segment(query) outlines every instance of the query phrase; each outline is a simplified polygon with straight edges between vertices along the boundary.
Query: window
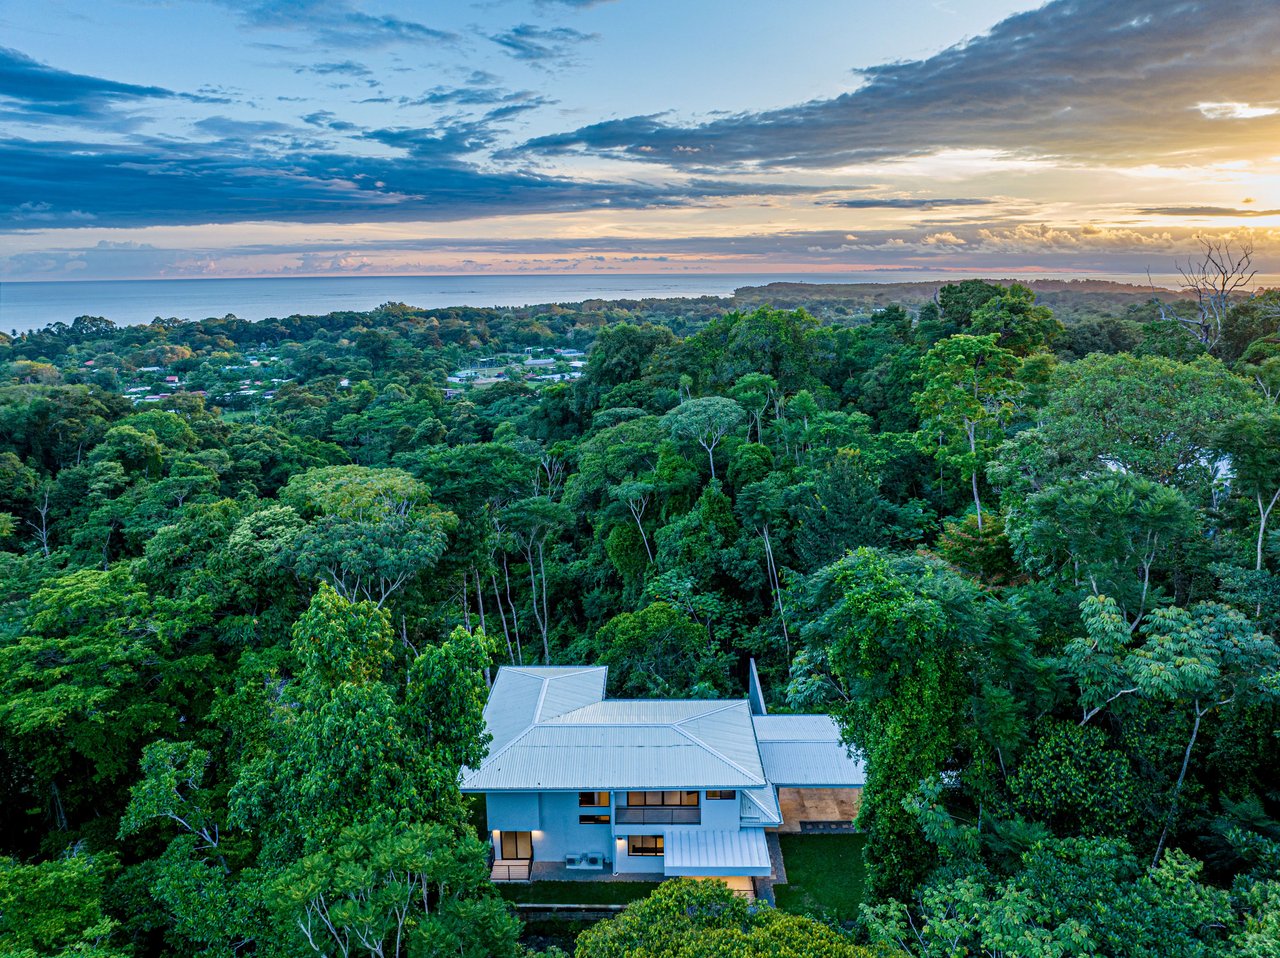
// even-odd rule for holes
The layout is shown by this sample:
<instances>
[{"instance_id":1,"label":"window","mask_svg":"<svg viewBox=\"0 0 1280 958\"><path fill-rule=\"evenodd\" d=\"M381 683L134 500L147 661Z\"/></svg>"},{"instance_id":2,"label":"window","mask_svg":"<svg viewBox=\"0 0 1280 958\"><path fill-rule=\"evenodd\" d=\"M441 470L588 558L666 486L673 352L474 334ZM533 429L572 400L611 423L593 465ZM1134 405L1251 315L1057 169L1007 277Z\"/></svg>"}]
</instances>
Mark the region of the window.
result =
<instances>
[{"instance_id":1,"label":"window","mask_svg":"<svg viewBox=\"0 0 1280 958\"><path fill-rule=\"evenodd\" d=\"M643 806L699 806L699 793L695 791L636 791L627 793L627 804L632 807Z\"/></svg>"},{"instance_id":2,"label":"window","mask_svg":"<svg viewBox=\"0 0 1280 958\"><path fill-rule=\"evenodd\" d=\"M585 814L579 816L579 823L583 825L609 824L611 820L609 814Z\"/></svg>"},{"instance_id":3,"label":"window","mask_svg":"<svg viewBox=\"0 0 1280 958\"><path fill-rule=\"evenodd\" d=\"M706 794L707 800L732 800L736 799L736 790L707 790Z\"/></svg>"},{"instance_id":4,"label":"window","mask_svg":"<svg viewBox=\"0 0 1280 958\"><path fill-rule=\"evenodd\" d=\"M583 791L579 793L579 807L608 807L610 803L610 794L606 791L594 792L596 791Z\"/></svg>"},{"instance_id":5,"label":"window","mask_svg":"<svg viewBox=\"0 0 1280 958\"><path fill-rule=\"evenodd\" d=\"M652 856L662 856L664 852L664 837L660 835L651 836L643 835L631 835L628 840L628 854L633 857Z\"/></svg>"}]
</instances>

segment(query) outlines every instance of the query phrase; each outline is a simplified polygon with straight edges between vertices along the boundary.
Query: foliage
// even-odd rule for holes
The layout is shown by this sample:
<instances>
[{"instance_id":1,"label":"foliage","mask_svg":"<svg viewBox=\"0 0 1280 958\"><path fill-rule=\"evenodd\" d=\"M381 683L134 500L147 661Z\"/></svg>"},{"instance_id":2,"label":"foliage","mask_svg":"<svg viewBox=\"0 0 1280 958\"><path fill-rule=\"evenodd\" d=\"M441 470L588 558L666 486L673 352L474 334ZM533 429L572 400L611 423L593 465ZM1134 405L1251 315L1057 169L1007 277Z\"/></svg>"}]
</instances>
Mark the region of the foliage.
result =
<instances>
[{"instance_id":1,"label":"foliage","mask_svg":"<svg viewBox=\"0 0 1280 958\"><path fill-rule=\"evenodd\" d=\"M810 919L780 912L766 906L749 909L745 901L732 893L723 882L712 879L678 879L663 883L647 898L629 905L620 917L597 924L578 937L574 958L719 958L733 955L754 958L857 958L870 954L844 935Z\"/></svg>"},{"instance_id":2,"label":"foliage","mask_svg":"<svg viewBox=\"0 0 1280 958\"><path fill-rule=\"evenodd\" d=\"M456 781L488 748L482 709L496 664L607 663L614 695L739 696L754 658L771 711L831 711L867 772L857 866L796 852L795 885L779 899L916 953L1271 954L1280 912L1280 711L1274 631L1280 627L1280 534L1273 528L1280 360L1269 294L1227 303L1213 350L1160 316L1147 291L1099 284L962 282L861 287L778 284L723 298L426 310L405 306L249 323L233 317L121 327L91 316L0 341L0 883L3 914L24 917L0 948L20 954L296 956L325 952L513 955L519 927L484 875L485 849ZM855 947L839 932L682 883L585 937L586 946L667 954L828 954Z\"/></svg>"}]
</instances>

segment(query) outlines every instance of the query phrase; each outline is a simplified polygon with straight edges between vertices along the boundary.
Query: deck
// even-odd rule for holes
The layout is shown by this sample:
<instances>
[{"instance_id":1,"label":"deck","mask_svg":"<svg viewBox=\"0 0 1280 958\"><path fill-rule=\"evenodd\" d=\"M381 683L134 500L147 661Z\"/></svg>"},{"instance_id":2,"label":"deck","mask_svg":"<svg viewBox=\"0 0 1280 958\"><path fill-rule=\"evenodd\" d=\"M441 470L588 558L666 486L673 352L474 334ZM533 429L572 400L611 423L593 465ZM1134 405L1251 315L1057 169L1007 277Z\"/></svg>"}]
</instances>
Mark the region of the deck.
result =
<instances>
[{"instance_id":1,"label":"deck","mask_svg":"<svg viewBox=\"0 0 1280 958\"><path fill-rule=\"evenodd\" d=\"M783 821L778 831L785 834L813 830L816 825L822 830L835 832L854 831L853 822L857 815L861 801L861 788L798 788L784 787L778 789L778 799Z\"/></svg>"}]
</instances>

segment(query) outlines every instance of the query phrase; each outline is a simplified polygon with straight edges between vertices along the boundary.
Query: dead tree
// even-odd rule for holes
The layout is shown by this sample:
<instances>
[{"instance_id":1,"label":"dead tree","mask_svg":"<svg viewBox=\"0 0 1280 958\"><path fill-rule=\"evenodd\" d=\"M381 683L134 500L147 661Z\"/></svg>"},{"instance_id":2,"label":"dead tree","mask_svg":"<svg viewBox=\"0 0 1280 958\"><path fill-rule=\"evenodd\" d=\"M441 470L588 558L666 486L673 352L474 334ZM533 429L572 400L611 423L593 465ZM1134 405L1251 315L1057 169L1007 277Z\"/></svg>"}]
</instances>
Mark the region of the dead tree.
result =
<instances>
[{"instance_id":1,"label":"dead tree","mask_svg":"<svg viewBox=\"0 0 1280 958\"><path fill-rule=\"evenodd\" d=\"M1196 298L1196 312L1192 315L1185 315L1157 298L1155 302L1163 320L1177 322L1193 333L1206 349L1212 351L1222 338L1226 319L1234 300L1250 286L1257 272L1252 266L1253 250L1252 243L1247 241L1236 251L1230 240L1201 238L1202 257L1175 264L1185 286Z\"/></svg>"}]
</instances>

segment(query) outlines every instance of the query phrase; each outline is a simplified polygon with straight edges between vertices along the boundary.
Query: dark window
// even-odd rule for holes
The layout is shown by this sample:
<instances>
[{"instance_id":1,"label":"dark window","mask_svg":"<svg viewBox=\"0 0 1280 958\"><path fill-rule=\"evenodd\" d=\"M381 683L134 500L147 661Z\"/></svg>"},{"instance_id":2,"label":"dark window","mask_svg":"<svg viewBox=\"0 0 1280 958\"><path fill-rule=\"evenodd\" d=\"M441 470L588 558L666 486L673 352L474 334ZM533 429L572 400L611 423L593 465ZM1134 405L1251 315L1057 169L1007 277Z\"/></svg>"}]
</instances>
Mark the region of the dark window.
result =
<instances>
[{"instance_id":1,"label":"dark window","mask_svg":"<svg viewBox=\"0 0 1280 958\"><path fill-rule=\"evenodd\" d=\"M706 796L708 800L732 800L736 799L736 790L708 790Z\"/></svg>"},{"instance_id":2,"label":"dark window","mask_svg":"<svg viewBox=\"0 0 1280 958\"><path fill-rule=\"evenodd\" d=\"M664 852L664 836L633 835L628 838L628 852L630 856L662 856Z\"/></svg>"},{"instance_id":3,"label":"dark window","mask_svg":"<svg viewBox=\"0 0 1280 958\"><path fill-rule=\"evenodd\" d=\"M595 815L579 815L579 823L584 825L601 824L610 824L610 816L607 814L599 814Z\"/></svg>"},{"instance_id":4,"label":"dark window","mask_svg":"<svg viewBox=\"0 0 1280 958\"><path fill-rule=\"evenodd\" d=\"M636 791L627 793L627 804L634 807L645 806L699 806L699 793L695 791Z\"/></svg>"},{"instance_id":5,"label":"dark window","mask_svg":"<svg viewBox=\"0 0 1280 958\"><path fill-rule=\"evenodd\" d=\"M608 807L610 803L609 792L605 791L596 792L594 791L583 791L579 793L579 807Z\"/></svg>"}]
</instances>

